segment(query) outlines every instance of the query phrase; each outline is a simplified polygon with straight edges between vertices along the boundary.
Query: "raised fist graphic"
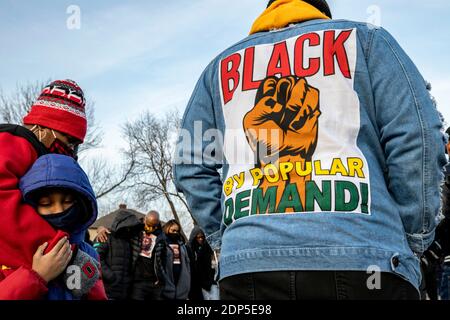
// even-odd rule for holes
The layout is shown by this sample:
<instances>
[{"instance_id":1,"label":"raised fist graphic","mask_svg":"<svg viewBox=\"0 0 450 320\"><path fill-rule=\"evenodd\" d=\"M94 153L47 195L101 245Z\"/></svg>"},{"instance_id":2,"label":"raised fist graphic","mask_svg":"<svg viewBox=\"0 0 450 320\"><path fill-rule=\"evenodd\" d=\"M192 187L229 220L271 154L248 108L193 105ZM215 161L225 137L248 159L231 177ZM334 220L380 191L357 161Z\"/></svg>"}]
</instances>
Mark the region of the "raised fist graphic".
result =
<instances>
[{"instance_id":1,"label":"raised fist graphic","mask_svg":"<svg viewBox=\"0 0 450 320\"><path fill-rule=\"evenodd\" d=\"M319 90L309 85L305 79L294 76L282 77L284 78L268 77L262 82L257 92L254 108L245 115L243 124L249 145L255 153L257 165L261 167L271 163L277 166L283 162L300 163L304 169L306 162L310 161L317 145L318 129L318 119L321 114L319 104ZM277 199L281 197L286 183L296 183L303 202L305 184L311 177L300 177L292 173L287 181L278 183ZM264 189L274 185L264 178L259 186Z\"/></svg>"}]
</instances>

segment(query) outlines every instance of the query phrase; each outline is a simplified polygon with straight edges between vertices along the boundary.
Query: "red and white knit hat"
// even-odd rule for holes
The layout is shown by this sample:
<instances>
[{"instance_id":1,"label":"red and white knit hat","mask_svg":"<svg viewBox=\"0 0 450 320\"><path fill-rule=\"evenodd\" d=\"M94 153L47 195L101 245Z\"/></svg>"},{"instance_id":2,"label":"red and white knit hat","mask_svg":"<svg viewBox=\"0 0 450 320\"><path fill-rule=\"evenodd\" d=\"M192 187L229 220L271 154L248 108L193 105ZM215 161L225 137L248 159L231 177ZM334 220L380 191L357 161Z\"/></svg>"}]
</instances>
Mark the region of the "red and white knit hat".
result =
<instances>
[{"instance_id":1,"label":"red and white knit hat","mask_svg":"<svg viewBox=\"0 0 450 320\"><path fill-rule=\"evenodd\" d=\"M44 88L39 97L32 106L30 111L23 119L23 123L29 125L39 125L62 132L83 142L86 135L87 127L87 123L85 111L85 107L86 103L82 89L73 80L56 80Z\"/></svg>"}]
</instances>

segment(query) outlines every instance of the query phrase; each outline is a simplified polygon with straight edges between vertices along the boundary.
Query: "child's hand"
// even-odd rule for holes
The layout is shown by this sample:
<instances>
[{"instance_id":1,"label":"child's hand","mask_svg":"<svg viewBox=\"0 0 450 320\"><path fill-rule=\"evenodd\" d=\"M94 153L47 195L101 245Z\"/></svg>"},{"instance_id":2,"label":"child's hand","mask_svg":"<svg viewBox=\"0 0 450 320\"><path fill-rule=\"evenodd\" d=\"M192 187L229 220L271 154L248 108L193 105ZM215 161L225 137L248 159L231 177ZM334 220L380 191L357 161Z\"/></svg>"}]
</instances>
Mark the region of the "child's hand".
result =
<instances>
[{"instance_id":1,"label":"child's hand","mask_svg":"<svg viewBox=\"0 0 450 320\"><path fill-rule=\"evenodd\" d=\"M70 261L72 257L72 251L67 237L63 237L55 246L50 252L44 255L44 252L48 244L47 242L40 246L37 250L33 258L33 262L32 269L36 272L47 282L51 281L60 275L66 268Z\"/></svg>"}]
</instances>

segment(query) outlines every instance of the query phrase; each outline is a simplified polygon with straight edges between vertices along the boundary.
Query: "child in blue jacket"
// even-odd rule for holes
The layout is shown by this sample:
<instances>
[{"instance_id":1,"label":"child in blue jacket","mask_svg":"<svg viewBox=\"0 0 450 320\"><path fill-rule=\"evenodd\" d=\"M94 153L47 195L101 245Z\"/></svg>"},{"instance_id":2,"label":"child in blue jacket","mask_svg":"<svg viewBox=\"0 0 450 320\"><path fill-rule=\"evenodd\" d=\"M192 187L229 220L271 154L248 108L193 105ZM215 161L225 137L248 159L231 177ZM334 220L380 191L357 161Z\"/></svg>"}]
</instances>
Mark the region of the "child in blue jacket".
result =
<instances>
[{"instance_id":1,"label":"child in blue jacket","mask_svg":"<svg viewBox=\"0 0 450 320\"><path fill-rule=\"evenodd\" d=\"M87 176L80 166L73 158L61 155L49 154L39 158L21 180L19 186L25 202L33 206L42 218L48 222L53 228L67 233L73 250L73 258L64 272L56 279L48 283L44 297L50 300L75 300L79 299L98 300L103 300L107 299L100 273L99 259L95 249L84 241L87 229L97 219L97 204L95 195ZM40 291L36 290L38 296Z\"/></svg>"}]
</instances>

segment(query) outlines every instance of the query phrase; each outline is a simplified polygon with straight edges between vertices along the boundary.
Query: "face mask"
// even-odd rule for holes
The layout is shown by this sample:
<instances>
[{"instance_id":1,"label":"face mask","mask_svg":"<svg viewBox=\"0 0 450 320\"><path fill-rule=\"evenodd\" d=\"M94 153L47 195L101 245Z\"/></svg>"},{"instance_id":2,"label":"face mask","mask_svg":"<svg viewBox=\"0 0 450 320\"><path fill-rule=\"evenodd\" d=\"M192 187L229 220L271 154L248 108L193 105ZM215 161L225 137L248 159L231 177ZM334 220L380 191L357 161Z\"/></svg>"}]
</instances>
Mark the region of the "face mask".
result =
<instances>
[{"instance_id":1,"label":"face mask","mask_svg":"<svg viewBox=\"0 0 450 320\"><path fill-rule=\"evenodd\" d=\"M44 219L52 226L56 229L68 232L72 232L78 227L80 226L80 221L82 216L78 205L76 203L66 210L60 213L56 214L46 215L42 215L43 220Z\"/></svg>"},{"instance_id":2,"label":"face mask","mask_svg":"<svg viewBox=\"0 0 450 320\"><path fill-rule=\"evenodd\" d=\"M180 234L178 233L169 233L168 235L169 239L173 240L174 241L180 240Z\"/></svg>"},{"instance_id":3,"label":"face mask","mask_svg":"<svg viewBox=\"0 0 450 320\"><path fill-rule=\"evenodd\" d=\"M78 147L77 145L74 149L73 149L68 146L56 137L56 136L53 130L52 131L53 135L55 139L49 148L49 152L64 155L77 159L77 155L76 155Z\"/></svg>"},{"instance_id":4,"label":"face mask","mask_svg":"<svg viewBox=\"0 0 450 320\"><path fill-rule=\"evenodd\" d=\"M49 148L49 152L52 153L69 156L73 158L75 158L76 157L74 151L65 145L63 142L56 138L52 144Z\"/></svg>"}]
</instances>

